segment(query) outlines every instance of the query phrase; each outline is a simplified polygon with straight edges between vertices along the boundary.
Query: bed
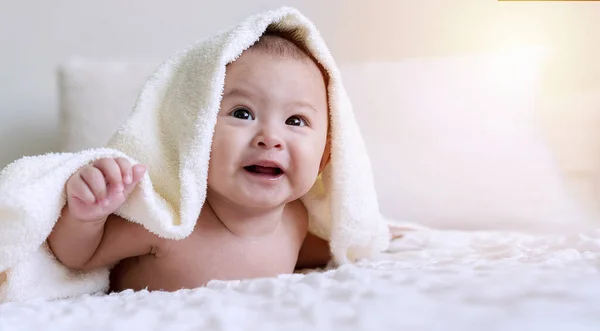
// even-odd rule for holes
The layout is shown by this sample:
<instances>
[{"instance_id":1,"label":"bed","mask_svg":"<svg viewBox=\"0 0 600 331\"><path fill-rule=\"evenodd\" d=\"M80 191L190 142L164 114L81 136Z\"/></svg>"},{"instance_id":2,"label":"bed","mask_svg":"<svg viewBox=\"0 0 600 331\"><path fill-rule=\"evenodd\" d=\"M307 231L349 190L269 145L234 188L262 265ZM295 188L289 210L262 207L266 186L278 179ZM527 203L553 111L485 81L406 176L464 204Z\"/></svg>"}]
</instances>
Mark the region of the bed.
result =
<instances>
[{"instance_id":1,"label":"bed","mask_svg":"<svg viewBox=\"0 0 600 331\"><path fill-rule=\"evenodd\" d=\"M597 330L600 326L600 231L594 226L593 193L580 188L582 177L591 181L594 171L583 162L559 163L551 141L540 135L535 117L536 81L539 71L529 55L521 58L499 54L478 54L447 58L342 64L342 73L370 152L382 212L392 220L417 222L427 227L394 240L388 250L376 257L336 269L310 270L274 278L210 283L208 287L174 292L126 292L109 295L92 295L56 301L36 301L0 304L0 330L200 330L493 330ZM99 62L78 59L61 66L59 81L61 104L63 151L74 151L103 144L128 114L142 83L157 63ZM570 176L576 167L577 177Z\"/></svg>"},{"instance_id":2,"label":"bed","mask_svg":"<svg viewBox=\"0 0 600 331\"><path fill-rule=\"evenodd\" d=\"M276 278L212 283L206 288L167 293L155 292L125 292L114 295L88 296L51 302L37 301L0 305L0 330L226 330L482 330L596 330L600 324L600 276L598 272L600 244L600 232L564 235L531 235L495 232L428 231L411 233L401 240L394 241L389 251L371 260L333 270L312 270L302 274L289 275Z\"/></svg>"}]
</instances>

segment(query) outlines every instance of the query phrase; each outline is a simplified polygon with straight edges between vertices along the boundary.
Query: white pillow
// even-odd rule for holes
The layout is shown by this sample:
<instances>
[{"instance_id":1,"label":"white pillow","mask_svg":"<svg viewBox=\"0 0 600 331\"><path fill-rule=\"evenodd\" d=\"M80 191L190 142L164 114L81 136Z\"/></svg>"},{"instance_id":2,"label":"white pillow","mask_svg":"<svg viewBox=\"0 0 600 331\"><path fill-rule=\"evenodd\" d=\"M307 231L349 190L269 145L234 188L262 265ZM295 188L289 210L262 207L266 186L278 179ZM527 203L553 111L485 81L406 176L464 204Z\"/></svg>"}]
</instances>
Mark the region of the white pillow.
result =
<instances>
[{"instance_id":1,"label":"white pillow","mask_svg":"<svg viewBox=\"0 0 600 331\"><path fill-rule=\"evenodd\" d=\"M586 220L567 189L549 150L536 132L534 119L538 72L539 67L529 52L518 55L488 54L427 59L413 59L397 62L360 63L344 65L341 69L344 82L351 99L371 157L382 213L389 217L439 228L529 230L567 229L582 225Z\"/></svg>"},{"instance_id":2,"label":"white pillow","mask_svg":"<svg viewBox=\"0 0 600 331\"><path fill-rule=\"evenodd\" d=\"M146 61L134 62L120 61L96 61L84 59L73 59L60 66L58 79L61 119L60 123L61 141L61 151L72 152L94 147L101 147L108 141L132 111L143 84L149 76L158 66L158 62Z\"/></svg>"}]
</instances>

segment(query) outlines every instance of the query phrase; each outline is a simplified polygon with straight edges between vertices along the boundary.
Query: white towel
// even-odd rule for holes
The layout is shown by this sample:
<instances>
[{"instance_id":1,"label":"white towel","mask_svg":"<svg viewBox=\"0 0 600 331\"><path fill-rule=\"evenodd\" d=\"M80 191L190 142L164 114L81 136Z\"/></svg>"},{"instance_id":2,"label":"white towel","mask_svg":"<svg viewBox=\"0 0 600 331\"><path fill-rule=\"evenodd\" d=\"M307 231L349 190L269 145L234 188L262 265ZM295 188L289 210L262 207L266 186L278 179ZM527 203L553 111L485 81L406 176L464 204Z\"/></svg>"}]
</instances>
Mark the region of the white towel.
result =
<instances>
[{"instance_id":1,"label":"white towel","mask_svg":"<svg viewBox=\"0 0 600 331\"><path fill-rule=\"evenodd\" d=\"M101 157L127 157L132 163L144 163L149 170L118 213L126 219L143 224L149 231L166 238L178 239L186 237L192 231L205 199L211 140L223 90L226 64L232 62L264 33L268 26L279 28L294 27L302 30L305 44L330 75L329 92L332 144L331 161L311 191L302 199L310 214L309 231L329 241L335 262L342 264L369 257L387 248L390 235L386 221L380 214L367 151L341 80L340 74L329 51L314 25L296 9L284 7L247 18L237 25L176 54L162 64L146 83L131 115L105 148L88 150L77 153L50 154L19 159L8 166L0 174L0 301L20 301L33 298L62 298L107 290L109 270L103 269L85 273L67 269L54 258L45 241L58 218L66 201L65 184L69 177L81 167Z\"/></svg>"}]
</instances>

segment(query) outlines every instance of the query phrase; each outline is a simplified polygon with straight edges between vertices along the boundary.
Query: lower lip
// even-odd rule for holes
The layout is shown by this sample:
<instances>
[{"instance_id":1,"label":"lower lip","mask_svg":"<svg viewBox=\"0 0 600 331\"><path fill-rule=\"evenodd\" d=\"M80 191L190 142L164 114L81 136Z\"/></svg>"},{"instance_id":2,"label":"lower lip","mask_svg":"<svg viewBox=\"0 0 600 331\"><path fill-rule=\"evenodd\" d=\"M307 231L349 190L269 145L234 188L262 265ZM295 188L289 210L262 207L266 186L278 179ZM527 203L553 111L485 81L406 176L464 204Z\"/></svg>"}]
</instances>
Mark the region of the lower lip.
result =
<instances>
[{"instance_id":1,"label":"lower lip","mask_svg":"<svg viewBox=\"0 0 600 331\"><path fill-rule=\"evenodd\" d=\"M259 173L252 172L245 169L243 169L244 172L254 178L261 179L261 180L274 181L279 179L283 177L285 175L282 173L275 175L274 175Z\"/></svg>"}]
</instances>

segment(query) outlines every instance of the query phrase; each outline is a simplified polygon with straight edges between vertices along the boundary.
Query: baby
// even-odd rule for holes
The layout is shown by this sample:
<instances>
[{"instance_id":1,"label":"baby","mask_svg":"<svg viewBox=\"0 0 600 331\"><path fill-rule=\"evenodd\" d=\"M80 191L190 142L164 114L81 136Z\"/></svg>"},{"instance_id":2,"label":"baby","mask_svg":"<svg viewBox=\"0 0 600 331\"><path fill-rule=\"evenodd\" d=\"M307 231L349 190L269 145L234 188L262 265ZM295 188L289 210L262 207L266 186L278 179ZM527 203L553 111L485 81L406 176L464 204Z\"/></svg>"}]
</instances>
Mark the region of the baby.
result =
<instances>
[{"instance_id":1,"label":"baby","mask_svg":"<svg viewBox=\"0 0 600 331\"><path fill-rule=\"evenodd\" d=\"M236 60L227 66L223 94L212 143L206 200L192 233L183 240L169 240L157 236L138 224L126 220L114 214L126 200L145 173L144 164L133 165L124 159L105 158L83 167L70 177L66 184L67 202L48 240L49 246L59 261L68 267L79 270L89 270L101 267L111 267L110 286L112 291L149 289L170 291L201 286L214 279L222 280L267 277L294 272L297 268L310 268L326 265L330 256L327 242L308 233L308 213L299 199L308 192L329 160L327 74L312 56L288 34L268 31Z\"/></svg>"}]
</instances>

